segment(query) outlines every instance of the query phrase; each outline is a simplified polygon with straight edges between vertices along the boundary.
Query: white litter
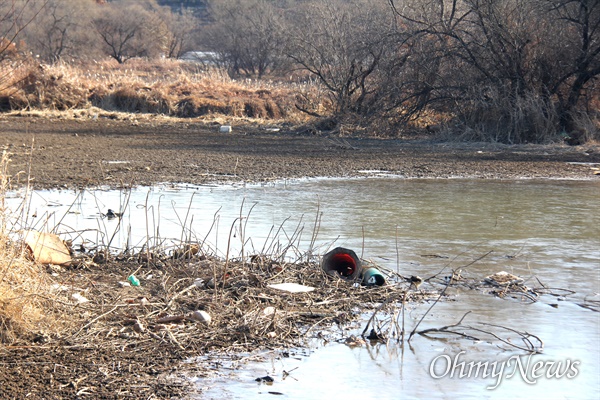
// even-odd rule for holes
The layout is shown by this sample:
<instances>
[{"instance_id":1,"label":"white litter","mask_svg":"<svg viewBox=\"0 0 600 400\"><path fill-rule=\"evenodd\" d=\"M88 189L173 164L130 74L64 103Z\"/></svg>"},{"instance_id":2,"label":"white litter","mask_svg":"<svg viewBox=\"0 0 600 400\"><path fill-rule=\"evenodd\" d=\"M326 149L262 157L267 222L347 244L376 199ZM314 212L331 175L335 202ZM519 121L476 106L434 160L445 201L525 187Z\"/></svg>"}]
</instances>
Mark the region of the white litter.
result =
<instances>
[{"instance_id":1,"label":"white litter","mask_svg":"<svg viewBox=\"0 0 600 400\"><path fill-rule=\"evenodd\" d=\"M275 289L284 291L292 293L300 293L309 292L314 290L314 287L313 287L302 285L295 283L283 283L279 284L274 284L268 285L268 287Z\"/></svg>"},{"instance_id":2,"label":"white litter","mask_svg":"<svg viewBox=\"0 0 600 400\"><path fill-rule=\"evenodd\" d=\"M191 319L195 321L203 323L207 325L211 324L211 317L206 311L198 310L191 313L190 318Z\"/></svg>"},{"instance_id":3,"label":"white litter","mask_svg":"<svg viewBox=\"0 0 600 400\"><path fill-rule=\"evenodd\" d=\"M267 316L269 316L275 314L277 308L270 306L268 307L267 307L263 310L263 314Z\"/></svg>"},{"instance_id":4,"label":"white litter","mask_svg":"<svg viewBox=\"0 0 600 400\"><path fill-rule=\"evenodd\" d=\"M73 293L71 297L75 300L80 304L85 303L90 301L79 293Z\"/></svg>"}]
</instances>

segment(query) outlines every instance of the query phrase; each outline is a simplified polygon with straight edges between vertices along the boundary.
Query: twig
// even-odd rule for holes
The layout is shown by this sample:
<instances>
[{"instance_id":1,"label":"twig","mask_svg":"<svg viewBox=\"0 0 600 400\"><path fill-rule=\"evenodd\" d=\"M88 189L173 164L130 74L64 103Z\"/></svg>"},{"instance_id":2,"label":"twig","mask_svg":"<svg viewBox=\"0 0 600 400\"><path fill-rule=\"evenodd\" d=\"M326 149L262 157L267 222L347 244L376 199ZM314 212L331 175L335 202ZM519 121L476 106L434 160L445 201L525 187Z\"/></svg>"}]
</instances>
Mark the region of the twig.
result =
<instances>
[{"instance_id":1,"label":"twig","mask_svg":"<svg viewBox=\"0 0 600 400\"><path fill-rule=\"evenodd\" d=\"M112 309L100 315L93 319L88 323L81 328L74 334L71 336L74 337L78 335L78 334L88 327L92 325L92 324L100 319L116 310L120 306L114 306Z\"/></svg>"},{"instance_id":2,"label":"twig","mask_svg":"<svg viewBox=\"0 0 600 400\"><path fill-rule=\"evenodd\" d=\"M427 315L428 315L431 310L439 301L445 293L450 284L450 281L447 281L445 287L440 293L438 297L423 315L414 328L411 332L409 336L407 341L409 342L416 332L419 326ZM489 252L479 257L466 265L462 267L463 269L468 267L472 265L493 252L489 250ZM430 279L440 274L447 266L431 278Z\"/></svg>"}]
</instances>

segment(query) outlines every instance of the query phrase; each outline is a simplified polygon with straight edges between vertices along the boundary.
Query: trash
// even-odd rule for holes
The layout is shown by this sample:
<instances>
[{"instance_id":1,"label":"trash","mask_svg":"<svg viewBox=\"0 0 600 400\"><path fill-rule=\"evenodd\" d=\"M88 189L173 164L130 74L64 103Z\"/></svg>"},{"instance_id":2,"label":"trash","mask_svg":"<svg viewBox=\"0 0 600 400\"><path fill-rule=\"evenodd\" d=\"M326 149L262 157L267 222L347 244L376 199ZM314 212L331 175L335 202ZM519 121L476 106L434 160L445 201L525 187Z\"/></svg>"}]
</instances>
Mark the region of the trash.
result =
<instances>
[{"instance_id":1,"label":"trash","mask_svg":"<svg viewBox=\"0 0 600 400\"><path fill-rule=\"evenodd\" d=\"M130 285L136 286L140 286L140 282L139 279L132 274L126 279L132 284Z\"/></svg>"},{"instance_id":2,"label":"trash","mask_svg":"<svg viewBox=\"0 0 600 400\"><path fill-rule=\"evenodd\" d=\"M73 293L71 296L73 299L77 301L77 303L81 304L89 302L90 301L79 293Z\"/></svg>"},{"instance_id":3,"label":"trash","mask_svg":"<svg viewBox=\"0 0 600 400\"><path fill-rule=\"evenodd\" d=\"M195 321L205 323L203 324L209 325L211 322L211 317L206 311L198 310L191 313L190 318L191 319Z\"/></svg>"},{"instance_id":4,"label":"trash","mask_svg":"<svg viewBox=\"0 0 600 400\"><path fill-rule=\"evenodd\" d=\"M494 285L499 286L506 286L514 284L519 284L523 283L523 279L516 276L505 271L501 271L485 278L484 282Z\"/></svg>"},{"instance_id":5,"label":"trash","mask_svg":"<svg viewBox=\"0 0 600 400\"><path fill-rule=\"evenodd\" d=\"M198 287L203 287L207 284L205 282L202 278L198 278L193 281L194 285Z\"/></svg>"},{"instance_id":6,"label":"trash","mask_svg":"<svg viewBox=\"0 0 600 400\"><path fill-rule=\"evenodd\" d=\"M363 339L354 335L352 335L347 338L346 338L344 342L347 346L352 347L359 347L365 345L366 343Z\"/></svg>"},{"instance_id":7,"label":"trash","mask_svg":"<svg viewBox=\"0 0 600 400\"><path fill-rule=\"evenodd\" d=\"M110 220L110 219L121 218L123 214L121 213L114 212L112 209L108 209L106 214L104 214L105 217Z\"/></svg>"},{"instance_id":8,"label":"trash","mask_svg":"<svg viewBox=\"0 0 600 400\"><path fill-rule=\"evenodd\" d=\"M68 249L61 239L55 234L37 232L37 231L30 230L24 232L24 240L35 261L44 264L50 264L63 265L71 262L71 257Z\"/></svg>"},{"instance_id":9,"label":"trash","mask_svg":"<svg viewBox=\"0 0 600 400\"><path fill-rule=\"evenodd\" d=\"M232 127L229 125L221 125L219 131L221 133L231 133L232 131Z\"/></svg>"},{"instance_id":10,"label":"trash","mask_svg":"<svg viewBox=\"0 0 600 400\"><path fill-rule=\"evenodd\" d=\"M118 284L120 287L129 287L132 285L129 282L125 281L119 281Z\"/></svg>"},{"instance_id":11,"label":"trash","mask_svg":"<svg viewBox=\"0 0 600 400\"><path fill-rule=\"evenodd\" d=\"M327 274L340 277L346 280L353 280L359 277L361 273L361 263L354 251L341 247L337 247L323 256L321 264L322 268Z\"/></svg>"},{"instance_id":12,"label":"trash","mask_svg":"<svg viewBox=\"0 0 600 400\"><path fill-rule=\"evenodd\" d=\"M274 381L275 380L271 377L267 375L267 376L256 378L255 381L258 382L264 383L268 385L272 385Z\"/></svg>"},{"instance_id":13,"label":"trash","mask_svg":"<svg viewBox=\"0 0 600 400\"><path fill-rule=\"evenodd\" d=\"M365 286L381 286L385 284L385 278L381 272L377 269L373 267L368 268L363 270L362 275L362 284Z\"/></svg>"},{"instance_id":14,"label":"trash","mask_svg":"<svg viewBox=\"0 0 600 400\"><path fill-rule=\"evenodd\" d=\"M313 287L302 285L295 283L283 283L279 284L275 284L267 285L270 289L271 288L288 292L293 293L302 293L309 292L314 290L314 287Z\"/></svg>"},{"instance_id":15,"label":"trash","mask_svg":"<svg viewBox=\"0 0 600 400\"><path fill-rule=\"evenodd\" d=\"M275 314L277 308L270 306L263 309L263 314L267 316L269 316Z\"/></svg>"}]
</instances>

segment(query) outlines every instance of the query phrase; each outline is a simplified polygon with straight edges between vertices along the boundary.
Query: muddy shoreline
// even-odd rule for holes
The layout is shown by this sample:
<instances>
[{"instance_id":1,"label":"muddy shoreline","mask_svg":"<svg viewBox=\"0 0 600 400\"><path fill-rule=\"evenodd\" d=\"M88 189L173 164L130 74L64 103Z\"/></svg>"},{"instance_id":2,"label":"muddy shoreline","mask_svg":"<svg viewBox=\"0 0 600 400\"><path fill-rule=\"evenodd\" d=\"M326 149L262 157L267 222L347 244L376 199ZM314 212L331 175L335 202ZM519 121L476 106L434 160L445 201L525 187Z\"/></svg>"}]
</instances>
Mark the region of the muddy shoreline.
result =
<instances>
[{"instance_id":1,"label":"muddy shoreline","mask_svg":"<svg viewBox=\"0 0 600 400\"><path fill-rule=\"evenodd\" d=\"M599 180L594 169L600 161L600 146L594 144L572 147L561 144L513 146L481 143L453 143L427 138L376 139L300 133L282 128L278 133L256 125L234 126L231 134L218 133L218 125L192 120L163 119L159 117L86 119L6 116L0 116L0 144L10 156L9 173L11 189L28 184L35 189L62 188L125 187L165 182L199 184L243 182L261 182L308 177L348 177L365 176L365 171L382 171L408 178L541 179L566 179ZM212 260L196 258L190 261L132 258L109 258L100 262L91 253L81 255L81 262L69 267L57 268L40 266L41 273L53 281L81 287L96 301L92 304L74 307L70 305L55 310L59 318L76 325L62 334L33 332L0 347L0 397L9 399L114 398L185 398L198 390L188 376L206 376L214 366L185 363L192 357L211 351L211 338L220 336L208 330L196 330L193 323L187 321L164 328L155 323L157 312L175 306L169 313L186 313L201 306L228 322L238 317L232 307L218 308L208 287L199 292L182 292L194 283L201 265ZM247 274L248 268L240 268L240 286L232 287L232 304L236 304L241 288L253 293L258 308L264 300L265 282L280 271L277 265L267 260L258 260L263 276ZM142 289L120 287L117 283L138 267L141 276L154 276L154 286L146 282ZM240 325L226 331L241 342L246 341L249 334ZM321 296L348 296L349 292L324 285ZM269 345L268 336L256 334L257 345ZM134 331L136 318L147 327L143 332ZM337 310L333 318L339 319L350 314L348 310ZM235 338L228 354L236 354ZM320 318L332 310L321 310ZM280 327L282 333L289 328L285 324ZM312 325L311 315L304 315ZM151 306L141 304L142 298Z\"/></svg>"},{"instance_id":2,"label":"muddy shoreline","mask_svg":"<svg viewBox=\"0 0 600 400\"><path fill-rule=\"evenodd\" d=\"M192 120L179 120L155 118L135 119L78 119L5 116L0 118L0 144L11 156L10 172L14 186L24 185L28 175L34 188L76 188L106 186L150 185L163 182L199 184L231 182L259 182L308 177L348 177L365 176L364 171L384 171L407 178L544 179L598 179L590 168L590 163L600 163L600 146L595 144L580 146L554 145L513 145L445 142L428 138L379 139L330 136L326 134L301 134L283 128L278 132L273 132L264 127L250 125L233 127L232 134L218 133L218 125Z\"/></svg>"}]
</instances>

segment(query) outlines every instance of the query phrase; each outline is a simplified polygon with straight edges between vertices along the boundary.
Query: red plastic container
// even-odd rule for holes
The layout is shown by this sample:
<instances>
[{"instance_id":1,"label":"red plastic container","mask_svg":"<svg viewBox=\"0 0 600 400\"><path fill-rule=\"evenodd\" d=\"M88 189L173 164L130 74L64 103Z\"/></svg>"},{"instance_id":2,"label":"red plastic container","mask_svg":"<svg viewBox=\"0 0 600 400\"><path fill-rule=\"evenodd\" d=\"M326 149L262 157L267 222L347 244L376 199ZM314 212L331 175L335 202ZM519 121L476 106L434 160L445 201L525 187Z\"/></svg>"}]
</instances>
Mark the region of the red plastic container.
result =
<instances>
[{"instance_id":1,"label":"red plastic container","mask_svg":"<svg viewBox=\"0 0 600 400\"><path fill-rule=\"evenodd\" d=\"M322 269L328 274L339 277L346 280L353 280L358 279L362 272L362 268L360 260L357 256L354 251L341 247L337 247L324 255L321 262Z\"/></svg>"}]
</instances>

